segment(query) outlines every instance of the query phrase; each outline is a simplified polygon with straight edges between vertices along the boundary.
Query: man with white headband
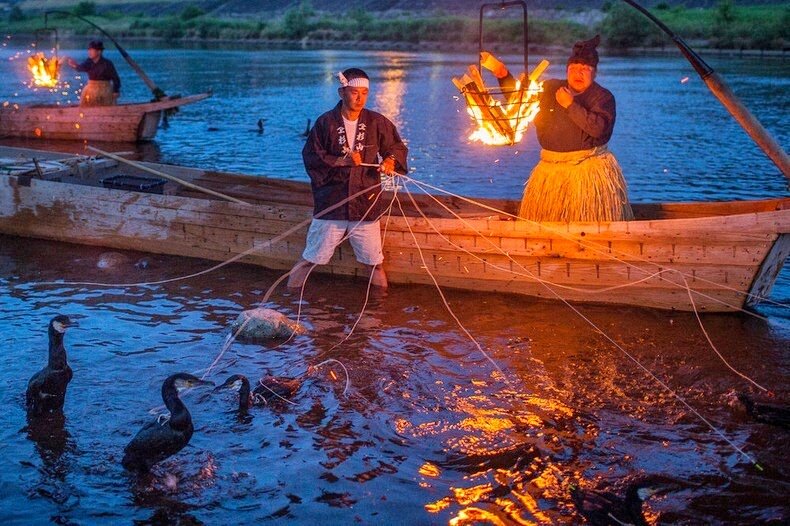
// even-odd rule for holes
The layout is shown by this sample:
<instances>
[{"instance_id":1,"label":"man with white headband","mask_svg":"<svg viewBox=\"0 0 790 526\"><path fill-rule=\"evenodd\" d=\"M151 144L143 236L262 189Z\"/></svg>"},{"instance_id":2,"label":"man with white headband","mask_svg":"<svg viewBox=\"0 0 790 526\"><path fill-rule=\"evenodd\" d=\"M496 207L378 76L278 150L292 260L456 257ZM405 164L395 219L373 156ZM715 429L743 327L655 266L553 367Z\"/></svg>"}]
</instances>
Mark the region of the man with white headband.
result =
<instances>
[{"instance_id":1,"label":"man with white headband","mask_svg":"<svg viewBox=\"0 0 790 526\"><path fill-rule=\"evenodd\" d=\"M390 199L382 194L381 175L407 171L407 148L402 141L394 124L383 115L365 108L370 86L369 76L362 69L350 68L338 74L340 102L334 108L319 117L310 132L302 152L305 168L311 180L314 202L314 217L310 225L302 258L291 270L288 287L301 287L314 266L328 264L337 246L348 236L357 260L370 269L372 285L384 288L388 285L386 275L382 267L383 255L379 219Z\"/></svg>"}]
</instances>

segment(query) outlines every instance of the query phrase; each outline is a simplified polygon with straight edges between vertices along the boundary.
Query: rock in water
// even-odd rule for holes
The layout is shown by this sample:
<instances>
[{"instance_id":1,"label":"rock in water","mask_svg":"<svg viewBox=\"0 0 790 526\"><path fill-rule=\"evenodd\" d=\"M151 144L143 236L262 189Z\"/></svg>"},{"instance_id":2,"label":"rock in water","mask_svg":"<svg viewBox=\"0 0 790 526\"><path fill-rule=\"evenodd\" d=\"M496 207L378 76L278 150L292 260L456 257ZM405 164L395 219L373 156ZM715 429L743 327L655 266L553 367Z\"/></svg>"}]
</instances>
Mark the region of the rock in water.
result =
<instances>
[{"instance_id":1,"label":"rock in water","mask_svg":"<svg viewBox=\"0 0 790 526\"><path fill-rule=\"evenodd\" d=\"M128 257L123 254L116 252L105 252L100 255L96 266L100 269L109 269L116 268L128 262Z\"/></svg>"},{"instance_id":2,"label":"rock in water","mask_svg":"<svg viewBox=\"0 0 790 526\"><path fill-rule=\"evenodd\" d=\"M300 325L290 320L282 314L274 310L263 308L243 311L231 326L231 330L239 341L256 342L279 338L287 338L294 334L302 334L307 331Z\"/></svg>"}]
</instances>

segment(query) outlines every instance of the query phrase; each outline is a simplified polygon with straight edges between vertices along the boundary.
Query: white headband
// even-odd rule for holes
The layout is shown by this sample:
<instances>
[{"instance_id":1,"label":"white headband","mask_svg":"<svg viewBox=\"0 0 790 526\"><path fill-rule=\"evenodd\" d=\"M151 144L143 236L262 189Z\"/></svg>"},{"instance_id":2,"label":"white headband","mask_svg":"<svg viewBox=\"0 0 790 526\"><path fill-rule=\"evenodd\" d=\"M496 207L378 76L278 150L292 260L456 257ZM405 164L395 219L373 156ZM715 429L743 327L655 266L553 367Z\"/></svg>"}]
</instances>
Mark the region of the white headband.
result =
<instances>
[{"instance_id":1,"label":"white headband","mask_svg":"<svg viewBox=\"0 0 790 526\"><path fill-rule=\"evenodd\" d=\"M349 81L343 74L342 72L338 72L337 77L342 87L348 87L369 88L369 80L365 78L361 77L354 78Z\"/></svg>"}]
</instances>

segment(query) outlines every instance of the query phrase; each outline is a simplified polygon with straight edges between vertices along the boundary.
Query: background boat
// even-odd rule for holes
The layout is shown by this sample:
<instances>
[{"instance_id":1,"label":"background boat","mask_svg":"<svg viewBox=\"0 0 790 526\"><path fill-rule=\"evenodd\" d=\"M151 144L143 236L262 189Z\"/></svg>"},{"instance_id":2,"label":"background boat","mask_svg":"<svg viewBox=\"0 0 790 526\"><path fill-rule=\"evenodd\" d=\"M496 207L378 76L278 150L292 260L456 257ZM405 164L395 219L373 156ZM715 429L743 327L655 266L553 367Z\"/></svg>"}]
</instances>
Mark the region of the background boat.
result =
<instances>
[{"instance_id":1,"label":"background boat","mask_svg":"<svg viewBox=\"0 0 790 526\"><path fill-rule=\"evenodd\" d=\"M75 105L64 106L56 105L10 105L0 108L0 136L54 140L125 142L149 141L154 138L165 111L203 100L211 96L210 91L184 97L169 97L153 102L90 107Z\"/></svg>"}]
</instances>

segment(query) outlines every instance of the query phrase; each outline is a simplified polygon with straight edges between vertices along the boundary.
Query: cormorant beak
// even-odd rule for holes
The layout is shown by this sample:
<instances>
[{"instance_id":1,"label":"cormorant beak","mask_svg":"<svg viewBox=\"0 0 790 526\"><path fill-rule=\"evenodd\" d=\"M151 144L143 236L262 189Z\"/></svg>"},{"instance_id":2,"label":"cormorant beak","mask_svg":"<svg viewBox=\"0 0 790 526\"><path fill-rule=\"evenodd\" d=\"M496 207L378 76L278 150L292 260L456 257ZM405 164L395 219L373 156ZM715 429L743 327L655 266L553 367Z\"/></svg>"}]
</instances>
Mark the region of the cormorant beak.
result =
<instances>
[{"instance_id":1,"label":"cormorant beak","mask_svg":"<svg viewBox=\"0 0 790 526\"><path fill-rule=\"evenodd\" d=\"M229 380L218 386L214 388L214 392L221 391L227 389L231 389L238 390L241 385L241 380Z\"/></svg>"},{"instance_id":2,"label":"cormorant beak","mask_svg":"<svg viewBox=\"0 0 790 526\"><path fill-rule=\"evenodd\" d=\"M53 327L57 332L61 333L65 333L66 330L72 328L79 327L77 322L69 319L69 321L65 322L58 320L53 320Z\"/></svg>"}]
</instances>

